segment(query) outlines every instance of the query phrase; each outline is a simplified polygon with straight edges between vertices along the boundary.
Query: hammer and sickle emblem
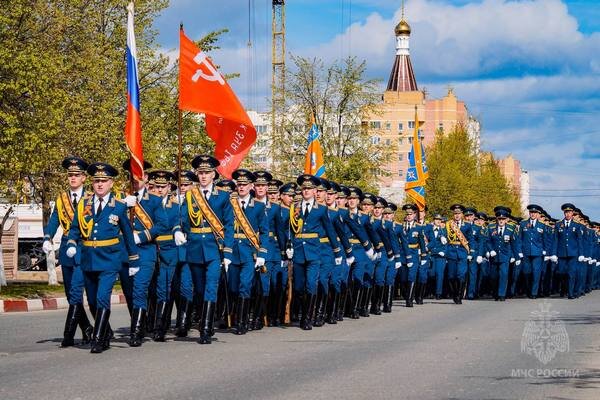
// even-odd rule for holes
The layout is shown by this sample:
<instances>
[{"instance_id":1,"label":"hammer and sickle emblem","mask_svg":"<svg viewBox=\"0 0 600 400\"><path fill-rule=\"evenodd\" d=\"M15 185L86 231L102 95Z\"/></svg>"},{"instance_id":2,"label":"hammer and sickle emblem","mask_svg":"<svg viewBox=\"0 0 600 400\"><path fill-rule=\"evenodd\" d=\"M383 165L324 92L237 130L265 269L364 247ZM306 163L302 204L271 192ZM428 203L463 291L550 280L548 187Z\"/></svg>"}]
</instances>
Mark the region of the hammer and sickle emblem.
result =
<instances>
[{"instance_id":1,"label":"hammer and sickle emblem","mask_svg":"<svg viewBox=\"0 0 600 400\"><path fill-rule=\"evenodd\" d=\"M198 65L203 65L209 70L209 74L205 73L202 69L197 69L195 73L192 77L192 82L197 82L200 77L211 82L218 81L222 85L226 84L224 80L220 73L214 68L210 62L208 62L206 54L200 51L193 59Z\"/></svg>"}]
</instances>

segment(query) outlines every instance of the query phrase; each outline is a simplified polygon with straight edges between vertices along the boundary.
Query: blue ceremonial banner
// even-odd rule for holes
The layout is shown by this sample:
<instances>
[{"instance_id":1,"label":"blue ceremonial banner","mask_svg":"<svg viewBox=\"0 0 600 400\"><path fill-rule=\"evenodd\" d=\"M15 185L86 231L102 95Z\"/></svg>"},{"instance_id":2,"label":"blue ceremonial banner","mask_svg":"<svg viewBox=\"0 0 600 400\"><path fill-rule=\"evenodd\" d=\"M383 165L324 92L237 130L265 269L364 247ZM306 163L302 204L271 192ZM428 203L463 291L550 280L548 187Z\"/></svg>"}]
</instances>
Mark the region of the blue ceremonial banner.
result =
<instances>
[{"instance_id":1,"label":"blue ceremonial banner","mask_svg":"<svg viewBox=\"0 0 600 400\"><path fill-rule=\"evenodd\" d=\"M325 168L322 150L319 139L320 135L318 128L313 115L312 120L312 126L308 133L308 146L305 158L305 163L304 172L318 177L325 177Z\"/></svg>"},{"instance_id":2,"label":"blue ceremonial banner","mask_svg":"<svg viewBox=\"0 0 600 400\"><path fill-rule=\"evenodd\" d=\"M423 210L426 204L425 191L426 180L428 179L428 171L426 163L426 159L424 149L419 137L419 129L421 124L418 119L417 111L415 106L415 124L413 136L412 147L409 156L409 166L407 171L405 189L408 196L413 199L419 210Z\"/></svg>"}]
</instances>

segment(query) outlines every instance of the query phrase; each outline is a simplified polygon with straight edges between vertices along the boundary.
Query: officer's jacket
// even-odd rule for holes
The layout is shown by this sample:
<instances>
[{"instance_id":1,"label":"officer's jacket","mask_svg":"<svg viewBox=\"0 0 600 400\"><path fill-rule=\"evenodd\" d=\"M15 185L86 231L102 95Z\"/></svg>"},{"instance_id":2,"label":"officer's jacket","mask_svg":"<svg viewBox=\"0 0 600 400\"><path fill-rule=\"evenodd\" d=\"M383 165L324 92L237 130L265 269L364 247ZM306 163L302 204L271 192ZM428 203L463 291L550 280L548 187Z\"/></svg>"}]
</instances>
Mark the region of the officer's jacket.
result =
<instances>
[{"instance_id":1,"label":"officer's jacket","mask_svg":"<svg viewBox=\"0 0 600 400\"><path fill-rule=\"evenodd\" d=\"M104 206L99 215L96 215L94 205L95 195L88 195L79 202L68 236L68 247L77 247L78 241L82 240L81 255L81 268L85 271L117 271L121 269L121 242L123 241L129 255L129 262L135 265L139 260L139 250L134 241L132 228L129 221L126 204L118 199L111 193L107 202Z\"/></svg>"},{"instance_id":2,"label":"officer's jacket","mask_svg":"<svg viewBox=\"0 0 600 400\"><path fill-rule=\"evenodd\" d=\"M144 188L144 193L141 199L135 207L133 223L134 232L138 235L140 241L139 246L140 262L149 263L157 261L157 249L155 239L160 235L165 234L168 229L168 220L160 197L150 193Z\"/></svg>"},{"instance_id":3,"label":"officer's jacket","mask_svg":"<svg viewBox=\"0 0 600 400\"><path fill-rule=\"evenodd\" d=\"M328 207L328 213L329 217L332 222L334 228L338 239L345 252L346 257L349 257L353 255L352 246L347 236L344 224L344 220L341 214L341 210L337 208L332 207ZM331 253L330 247L329 249L325 249L330 253Z\"/></svg>"},{"instance_id":4,"label":"officer's jacket","mask_svg":"<svg viewBox=\"0 0 600 400\"><path fill-rule=\"evenodd\" d=\"M556 242L555 237L556 233L554 227L547 224L545 224L544 240L543 247L546 252L548 256L556 255Z\"/></svg>"},{"instance_id":5,"label":"officer's jacket","mask_svg":"<svg viewBox=\"0 0 600 400\"><path fill-rule=\"evenodd\" d=\"M438 254L441 252L445 254L447 251L447 235L445 227L436 227L432 225L427 225L424 231L425 237L427 241L427 249L431 256L436 257L442 257ZM446 238L446 243L443 243L442 238ZM436 228L437 230L437 236L436 233Z\"/></svg>"},{"instance_id":6,"label":"officer's jacket","mask_svg":"<svg viewBox=\"0 0 600 400\"><path fill-rule=\"evenodd\" d=\"M568 228L566 226L565 220L563 219L555 224L555 241L556 255L559 257L577 257L582 254L583 248L583 226L572 220Z\"/></svg>"},{"instance_id":7,"label":"officer's jacket","mask_svg":"<svg viewBox=\"0 0 600 400\"><path fill-rule=\"evenodd\" d=\"M393 249L391 244L389 232L386 230L387 228L382 218L378 219L374 218L371 218L371 223L375 231L379 236L381 240L381 244L384 246L381 248L382 254L382 260L386 258L390 259L395 257L394 249Z\"/></svg>"},{"instance_id":8,"label":"officer's jacket","mask_svg":"<svg viewBox=\"0 0 600 400\"><path fill-rule=\"evenodd\" d=\"M366 255L366 251L371 249L375 250L371 238L374 237L373 231L368 216L359 211L355 214L350 212L350 210L345 208L340 208L340 216L344 219L345 225L345 231L350 243L352 244L353 252L356 262L360 262L362 263L370 261Z\"/></svg>"},{"instance_id":9,"label":"officer's jacket","mask_svg":"<svg viewBox=\"0 0 600 400\"><path fill-rule=\"evenodd\" d=\"M471 228L471 234L475 245L471 254L474 258L478 256L484 256L486 252L486 237L483 231L482 232L482 227L473 223L467 223Z\"/></svg>"},{"instance_id":10,"label":"officer's jacket","mask_svg":"<svg viewBox=\"0 0 600 400\"><path fill-rule=\"evenodd\" d=\"M178 254L179 252L174 241L174 232L181 232L180 223L179 205L176 196L169 196L163 206L167 220L166 229L155 238L159 248L159 256L162 264L173 266L175 266L179 259Z\"/></svg>"},{"instance_id":11,"label":"officer's jacket","mask_svg":"<svg viewBox=\"0 0 600 400\"><path fill-rule=\"evenodd\" d=\"M451 233L446 229L448 237L447 253L446 254L447 259L456 260L465 260L469 255L477 257L478 245L473 236L473 230L470 224L466 223L463 221L460 226L460 230L465 238L469 247L469 251L458 241L453 241L451 237Z\"/></svg>"},{"instance_id":12,"label":"officer's jacket","mask_svg":"<svg viewBox=\"0 0 600 400\"><path fill-rule=\"evenodd\" d=\"M509 262L511 258L517 258L520 251L518 244L518 234L513 225L506 224L502 235L499 234L498 230L498 226L496 223L492 223L488 226L487 249L488 252L496 251L496 257L490 257L490 261L495 262L505 263Z\"/></svg>"},{"instance_id":13,"label":"officer's jacket","mask_svg":"<svg viewBox=\"0 0 600 400\"><path fill-rule=\"evenodd\" d=\"M426 250L424 231L424 226L420 225L416 222L413 222L413 226L409 228L408 222L406 222L400 226L402 227L401 232L402 238L406 243L409 250L408 251L412 256L412 262L419 260L415 255L425 254Z\"/></svg>"},{"instance_id":14,"label":"officer's jacket","mask_svg":"<svg viewBox=\"0 0 600 400\"><path fill-rule=\"evenodd\" d=\"M278 235L278 243L281 250L281 259L287 259L285 251L288 247L292 245L292 237L290 227L290 208L281 203L279 206L279 216L280 223L281 235Z\"/></svg>"},{"instance_id":15,"label":"officer's jacket","mask_svg":"<svg viewBox=\"0 0 600 400\"><path fill-rule=\"evenodd\" d=\"M217 238L206 218L201 211L193 195L199 196L203 196L200 188L196 187L186 192L186 200L182 208L182 228L187 237L186 259L188 263L204 264L221 258L220 247L222 247L223 257L231 260L234 237L234 218L229 193L214 186L208 200L208 204L213 211L215 215L223 226L224 237L222 240Z\"/></svg>"},{"instance_id":16,"label":"officer's jacket","mask_svg":"<svg viewBox=\"0 0 600 400\"><path fill-rule=\"evenodd\" d=\"M260 248L256 249L244 232L240 224L236 219L234 222L234 240L232 258L232 263L237 264L252 262L258 257L267 259L268 251L264 244L269 242L269 228L265 204L261 203L250 197L248 204L242 209L254 232L258 235ZM231 201L238 201L237 198L232 198Z\"/></svg>"},{"instance_id":17,"label":"officer's jacket","mask_svg":"<svg viewBox=\"0 0 600 400\"><path fill-rule=\"evenodd\" d=\"M267 250L267 261L278 262L282 260L282 253L285 249L285 230L281 218L280 205L267 201L265 204L265 209L268 226L268 238L267 242L261 243Z\"/></svg>"},{"instance_id":18,"label":"officer's jacket","mask_svg":"<svg viewBox=\"0 0 600 400\"><path fill-rule=\"evenodd\" d=\"M391 247L393 251L394 261L392 262L397 262L406 263L406 252L403 246L402 247L400 241L396 233L396 222L388 220L384 220L383 222Z\"/></svg>"},{"instance_id":19,"label":"officer's jacket","mask_svg":"<svg viewBox=\"0 0 600 400\"><path fill-rule=\"evenodd\" d=\"M59 264L63 266L68 266L79 265L81 256L80 243L78 243L76 256L72 258L66 256L67 243L69 231L76 211L73 207L70 196L70 190L58 196L55 206L52 212L48 223L44 228L44 239L49 240L51 243L59 227L61 227L63 232L62 234L58 260ZM84 189L82 192L82 198L89 194Z\"/></svg>"},{"instance_id":20,"label":"officer's jacket","mask_svg":"<svg viewBox=\"0 0 600 400\"><path fill-rule=\"evenodd\" d=\"M528 219L520 222L520 226L519 233L522 251L525 256L543 256L546 251L545 248L545 236L547 232L545 225L539 221L535 221L535 227L534 225L534 221Z\"/></svg>"},{"instance_id":21,"label":"officer's jacket","mask_svg":"<svg viewBox=\"0 0 600 400\"><path fill-rule=\"evenodd\" d=\"M320 244L320 239L327 237L336 257L340 257L342 253L336 234L335 230L329 217L326 206L321 205L315 200L310 211L306 218L302 218L301 202L297 204L297 208L295 208L295 213L299 213L302 222L302 226L294 235L293 243L294 249L294 262L301 264L312 261L317 261L321 258Z\"/></svg>"}]
</instances>

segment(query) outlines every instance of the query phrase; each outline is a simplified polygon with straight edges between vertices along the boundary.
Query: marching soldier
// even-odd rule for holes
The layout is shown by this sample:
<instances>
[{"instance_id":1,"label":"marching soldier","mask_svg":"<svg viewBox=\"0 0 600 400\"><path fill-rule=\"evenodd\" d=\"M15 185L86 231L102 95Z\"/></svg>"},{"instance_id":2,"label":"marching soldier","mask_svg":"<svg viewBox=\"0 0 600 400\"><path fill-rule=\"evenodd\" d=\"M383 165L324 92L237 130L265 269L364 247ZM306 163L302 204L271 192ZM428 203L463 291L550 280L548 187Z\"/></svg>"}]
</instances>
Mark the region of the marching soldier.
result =
<instances>
[{"instance_id":1,"label":"marching soldier","mask_svg":"<svg viewBox=\"0 0 600 400\"><path fill-rule=\"evenodd\" d=\"M280 180L276 179L271 179L271 180L268 185L267 193L269 201L273 204L278 204L280 201L280 196L279 189L283 184L284 183Z\"/></svg>"},{"instance_id":2,"label":"marching soldier","mask_svg":"<svg viewBox=\"0 0 600 400\"><path fill-rule=\"evenodd\" d=\"M555 245L558 259L558 271L562 282L561 289L561 294L563 294L565 288L568 288L568 298L572 299L576 298L575 287L577 276L577 262L583 262L585 257L582 254L582 241L583 231L581 225L575 222L573 218L575 207L572 203L565 203L560 207L564 213L564 219L558 222L556 225Z\"/></svg>"},{"instance_id":3,"label":"marching soldier","mask_svg":"<svg viewBox=\"0 0 600 400\"><path fill-rule=\"evenodd\" d=\"M408 249L406 266L401 266L400 271L401 275L400 280L404 285L403 289L406 305L406 307L413 307L413 303L415 292L415 283L417 279L419 271L419 267L426 265L426 260L421 261L420 255L425 253L426 248L423 231L423 227L416 222L418 208L412 204L406 204L401 208L406 212L405 220L402 231L402 239L406 242ZM427 276L424 269L422 272Z\"/></svg>"},{"instance_id":4,"label":"marching soldier","mask_svg":"<svg viewBox=\"0 0 600 400\"><path fill-rule=\"evenodd\" d=\"M485 246L485 238L482 234L480 226L474 223L477 211L475 208L467 207L469 208L465 208L464 214L465 224L471 227L473 240L475 244L475 251L471 260L468 261L467 266L468 280L467 299L472 300L475 298L478 276L480 272L480 265L482 265Z\"/></svg>"},{"instance_id":5,"label":"marching soldier","mask_svg":"<svg viewBox=\"0 0 600 400\"><path fill-rule=\"evenodd\" d=\"M512 225L506 223L510 214L507 208L499 206L494 209L497 222L489 225L489 233L487 241L487 250L489 251L492 268L498 276L497 281L497 290L495 296L495 301L505 301L508 282L509 263L513 262L520 263L520 259L515 261L516 256L520 251L517 238L518 234Z\"/></svg>"},{"instance_id":6,"label":"marching soldier","mask_svg":"<svg viewBox=\"0 0 600 400\"><path fill-rule=\"evenodd\" d=\"M233 193L230 200L234 216L234 242L231 263L227 274L230 292L238 298L235 333L239 335L245 334L249 329L249 310L253 284L258 285L258 296L266 299L261 284L266 281L268 286L269 279L264 279L260 276L254 278L255 272L261 275L267 273L265 265L268 254L267 244L269 240L269 234L268 217L264 203L256 201L252 198L250 192L256 179L253 173L244 169L238 169L233 172L232 176L236 183L237 192ZM258 313L254 314L254 319L262 319L261 310L257 309ZM266 302L260 301L265 307Z\"/></svg>"},{"instance_id":7,"label":"marching soldier","mask_svg":"<svg viewBox=\"0 0 600 400\"><path fill-rule=\"evenodd\" d=\"M464 293L465 278L467 270L467 262L472 260L477 252L477 245L473 237L471 226L463 221L463 215L465 208L459 204L454 204L449 208L453 213L453 219L445 224L448 237L448 245L446 257L447 261L448 279L448 285L455 304L462 304L462 297Z\"/></svg>"},{"instance_id":8,"label":"marching soldier","mask_svg":"<svg viewBox=\"0 0 600 400\"><path fill-rule=\"evenodd\" d=\"M342 261L342 251L340 247L332 224L327 213L327 208L318 204L316 200L316 188L320 183L319 178L304 173L297 178L297 183L301 190L302 200L290 210L290 222L293 234L294 290L297 294L304 293L302 312L302 320L300 325L303 330L311 330L316 302L317 288L321 254L320 249L320 238L326 235L333 250L335 257L334 261L336 265L340 265Z\"/></svg>"},{"instance_id":9,"label":"marching soldier","mask_svg":"<svg viewBox=\"0 0 600 400\"><path fill-rule=\"evenodd\" d=\"M82 339L81 344L86 344L90 342L93 329L88 319L83 303L83 296L84 280L82 271L79 266L81 261L80 254L73 258L69 258L66 254L69 231L79 203L87 193L83 186L86 180L86 171L88 164L83 160L77 157L66 157L62 163L62 167L67 171L68 177L69 190L61 193L56 200L55 206L47 225L44 229L43 251L47 256L53 249L53 239L59 227L62 228L62 234L58 258L62 271L65 294L69 305L61 347L74 346L74 338L78 325L82 331ZM80 240L77 244L77 249L81 248Z\"/></svg>"},{"instance_id":10,"label":"marching soldier","mask_svg":"<svg viewBox=\"0 0 600 400\"><path fill-rule=\"evenodd\" d=\"M477 212L476 214L474 223L480 228L480 233L479 238L481 242L480 250L480 254L482 257L482 261L479 265L479 274L477 278L477 283L475 287L475 291L473 294L474 298L478 298L482 292L482 286L485 292L486 287L489 287L488 281L490 274L489 252L487 250L487 244L488 232L487 221L490 219L485 212Z\"/></svg>"},{"instance_id":11,"label":"marching soldier","mask_svg":"<svg viewBox=\"0 0 600 400\"><path fill-rule=\"evenodd\" d=\"M439 214L435 214L433 218L433 224L430 228L425 230L425 236L427 240L427 250L430 257L435 276L435 299L440 301L442 294L444 277L446 266L446 261L445 257L447 250L447 233L444 225L442 221L443 217Z\"/></svg>"},{"instance_id":12,"label":"marching soldier","mask_svg":"<svg viewBox=\"0 0 600 400\"><path fill-rule=\"evenodd\" d=\"M296 184L292 182L282 185L279 189L280 206L279 211L279 218L282 230L281 235L277 240L283 240L285 250L281 254L282 259L281 264L274 269L271 276L272 281L271 286L276 288L274 292L275 296L274 306L271 319L273 322L273 326L277 326L285 321L285 307L286 291L292 291L292 288L288 286L288 282L291 277L293 269L293 264L292 260L293 254L293 249L290 226L290 208L293 204L296 188ZM291 292L288 297L291 298Z\"/></svg>"},{"instance_id":13,"label":"marching soldier","mask_svg":"<svg viewBox=\"0 0 600 400\"><path fill-rule=\"evenodd\" d=\"M162 201L160 197L149 193L145 186L148 176L145 172L142 182L132 178L133 194L126 196L125 201L130 210L134 233L134 241L138 247L139 259L136 267L129 266L128 271L129 280L132 287L131 291L132 313L129 346L134 347L141 346L145 334L148 304L148 292L154 274L157 261L157 248L155 239L166 231L168 227L167 217L162 205ZM123 163L123 169L131 173L130 158ZM150 164L145 162L145 168L151 168ZM151 324L147 325L152 329L155 325ZM149 318L154 319L154 314ZM127 281L126 277L123 281Z\"/></svg>"},{"instance_id":14,"label":"marching soldier","mask_svg":"<svg viewBox=\"0 0 600 400\"><path fill-rule=\"evenodd\" d=\"M121 250L120 243L123 241L127 250L130 268L136 268L139 260L139 249L134 240L134 234L128 219L126 204L115 197L111 190L118 171L109 164L101 163L93 163L86 170L92 181L93 194L87 195L78 203L74 218L69 233L67 248L65 253L67 257L73 258L81 251L81 268L84 275L86 292L91 310L95 311L95 320L91 346L91 353L100 353L109 348L112 331L109 326L111 292L121 267L121 261L117 256ZM77 246L81 240L82 246Z\"/></svg>"},{"instance_id":15,"label":"marching soldier","mask_svg":"<svg viewBox=\"0 0 600 400\"><path fill-rule=\"evenodd\" d=\"M231 262L234 227L234 218L228 192L218 189L214 183L215 170L219 165L219 161L210 155L198 155L191 161L198 180L198 185L187 191L185 202L182 212L183 231L186 237L179 238L175 237L176 244L187 242L186 259L189 264L198 301L202 306L202 310L200 322L200 344L210 344L213 327L214 314L222 263L226 272Z\"/></svg>"},{"instance_id":16,"label":"marching soldier","mask_svg":"<svg viewBox=\"0 0 600 400\"><path fill-rule=\"evenodd\" d=\"M527 294L529 298L537 299L542 269L543 258L547 253L544 248L546 229L543 223L538 221L540 215L542 210L538 205L531 204L526 207L529 211L529 219L525 220L521 222L519 232L523 258L523 273L526 279Z\"/></svg>"},{"instance_id":17,"label":"marching soldier","mask_svg":"<svg viewBox=\"0 0 600 400\"><path fill-rule=\"evenodd\" d=\"M405 241L402 240L400 232L402 225L398 224L394 221L394 215L398 208L396 204L388 202L387 207L384 208L383 215L390 236L390 240L393 248L396 248L397 254L392 262L389 262L386 272L382 297L383 307L382 312L387 313L391 313L394 293L394 287L398 270L406 263L406 257L408 253L408 248Z\"/></svg>"},{"instance_id":18,"label":"marching soldier","mask_svg":"<svg viewBox=\"0 0 600 400\"><path fill-rule=\"evenodd\" d=\"M344 314L347 302L347 298L349 290L350 267L355 261L354 255L346 254L346 257L341 266L335 269L333 280L334 290L339 293L339 297L335 306L331 317L329 323L339 322L343 321ZM349 236L351 235L349 225L350 215L347 206L347 198L351 191L345 186L332 183L332 189L328 194L327 198L329 207L335 207L343 229L343 234L354 248ZM331 198L336 200L329 204ZM333 193L334 189L337 193Z\"/></svg>"}]
</instances>

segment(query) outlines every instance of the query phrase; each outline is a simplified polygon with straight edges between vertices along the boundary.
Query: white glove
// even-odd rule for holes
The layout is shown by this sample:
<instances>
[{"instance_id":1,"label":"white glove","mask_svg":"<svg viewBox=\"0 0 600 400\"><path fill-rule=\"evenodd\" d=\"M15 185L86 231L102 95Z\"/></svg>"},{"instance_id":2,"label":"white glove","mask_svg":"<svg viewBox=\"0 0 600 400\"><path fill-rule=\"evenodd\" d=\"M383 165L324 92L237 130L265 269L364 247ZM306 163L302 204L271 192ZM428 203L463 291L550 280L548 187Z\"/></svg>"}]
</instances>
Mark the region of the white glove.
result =
<instances>
[{"instance_id":1,"label":"white glove","mask_svg":"<svg viewBox=\"0 0 600 400\"><path fill-rule=\"evenodd\" d=\"M392 257L388 257L388 262L390 262L394 261L394 257L395 258L393 255Z\"/></svg>"},{"instance_id":2,"label":"white glove","mask_svg":"<svg viewBox=\"0 0 600 400\"><path fill-rule=\"evenodd\" d=\"M516 266L519 266L521 264L521 260L517 260L515 263Z\"/></svg>"},{"instance_id":3,"label":"white glove","mask_svg":"<svg viewBox=\"0 0 600 400\"><path fill-rule=\"evenodd\" d=\"M519 258L523 258L524 257L523 253L520 253L518 254Z\"/></svg>"},{"instance_id":4,"label":"white glove","mask_svg":"<svg viewBox=\"0 0 600 400\"><path fill-rule=\"evenodd\" d=\"M141 241L138 234L136 233L134 233L134 241L136 245L140 244L141 242Z\"/></svg>"},{"instance_id":5,"label":"white glove","mask_svg":"<svg viewBox=\"0 0 600 400\"><path fill-rule=\"evenodd\" d=\"M447 240L445 236L442 236L440 239L441 243L445 245L446 243L447 245Z\"/></svg>"},{"instance_id":6,"label":"white glove","mask_svg":"<svg viewBox=\"0 0 600 400\"><path fill-rule=\"evenodd\" d=\"M407 267L409 268L413 266L413 263L411 262L409 263L407 263Z\"/></svg>"},{"instance_id":7,"label":"white glove","mask_svg":"<svg viewBox=\"0 0 600 400\"><path fill-rule=\"evenodd\" d=\"M427 260L421 260L420 263L422 266L426 264L427 262Z\"/></svg>"},{"instance_id":8,"label":"white glove","mask_svg":"<svg viewBox=\"0 0 600 400\"><path fill-rule=\"evenodd\" d=\"M377 252L376 255L376 260L380 260L382 256L382 253L381 252Z\"/></svg>"},{"instance_id":9,"label":"white glove","mask_svg":"<svg viewBox=\"0 0 600 400\"><path fill-rule=\"evenodd\" d=\"M489 253L490 257L494 257L498 254L493 250Z\"/></svg>"},{"instance_id":10,"label":"white glove","mask_svg":"<svg viewBox=\"0 0 600 400\"><path fill-rule=\"evenodd\" d=\"M477 256L476 261L477 264L481 264L483 261L483 257L481 256Z\"/></svg>"},{"instance_id":11,"label":"white glove","mask_svg":"<svg viewBox=\"0 0 600 400\"><path fill-rule=\"evenodd\" d=\"M174 239L176 246L179 246L184 245L187 241L187 240L185 236L182 232L178 231L174 233Z\"/></svg>"},{"instance_id":12,"label":"white glove","mask_svg":"<svg viewBox=\"0 0 600 400\"><path fill-rule=\"evenodd\" d=\"M442 251L437 253L439 254L438 255L442 257L446 256L444 255L446 254Z\"/></svg>"},{"instance_id":13,"label":"white glove","mask_svg":"<svg viewBox=\"0 0 600 400\"><path fill-rule=\"evenodd\" d=\"M292 259L294 255L294 250L293 248L287 248L285 252L287 257L289 258L287 259Z\"/></svg>"},{"instance_id":14,"label":"white glove","mask_svg":"<svg viewBox=\"0 0 600 400\"><path fill-rule=\"evenodd\" d=\"M255 270L260 270L265 264L265 258L261 257L257 257L255 264Z\"/></svg>"},{"instance_id":15,"label":"white glove","mask_svg":"<svg viewBox=\"0 0 600 400\"><path fill-rule=\"evenodd\" d=\"M544 262L548 261L552 258L550 256L544 256Z\"/></svg>"},{"instance_id":16,"label":"white glove","mask_svg":"<svg viewBox=\"0 0 600 400\"><path fill-rule=\"evenodd\" d=\"M226 258L223 261L224 268L226 273L227 273L230 263L231 265L231 260L230 260Z\"/></svg>"},{"instance_id":17,"label":"white glove","mask_svg":"<svg viewBox=\"0 0 600 400\"><path fill-rule=\"evenodd\" d=\"M342 264L342 257L336 257L335 260L335 265L338 266Z\"/></svg>"},{"instance_id":18,"label":"white glove","mask_svg":"<svg viewBox=\"0 0 600 400\"><path fill-rule=\"evenodd\" d=\"M366 253L367 257L371 260L373 260L374 252L373 248L370 248Z\"/></svg>"},{"instance_id":19,"label":"white glove","mask_svg":"<svg viewBox=\"0 0 600 400\"><path fill-rule=\"evenodd\" d=\"M346 261L348 265L352 265L354 263L355 259L355 257L353 256L349 256L351 257L347 257Z\"/></svg>"},{"instance_id":20,"label":"white glove","mask_svg":"<svg viewBox=\"0 0 600 400\"><path fill-rule=\"evenodd\" d=\"M578 257L578 261L581 262L583 262L585 258L585 257L581 255L581 256Z\"/></svg>"},{"instance_id":21,"label":"white glove","mask_svg":"<svg viewBox=\"0 0 600 400\"><path fill-rule=\"evenodd\" d=\"M588 262L590 259L591 258L585 257L584 256L583 262Z\"/></svg>"},{"instance_id":22,"label":"white glove","mask_svg":"<svg viewBox=\"0 0 600 400\"><path fill-rule=\"evenodd\" d=\"M133 276L138 272L140 268L138 267L130 267L128 270L128 272L129 276Z\"/></svg>"},{"instance_id":23,"label":"white glove","mask_svg":"<svg viewBox=\"0 0 600 400\"><path fill-rule=\"evenodd\" d=\"M52 243L49 240L45 240L43 243L42 248L43 251L47 256L53 249Z\"/></svg>"},{"instance_id":24,"label":"white glove","mask_svg":"<svg viewBox=\"0 0 600 400\"><path fill-rule=\"evenodd\" d=\"M543 252L542 250L542 255L545 256L546 256L547 252L544 250Z\"/></svg>"},{"instance_id":25,"label":"white glove","mask_svg":"<svg viewBox=\"0 0 600 400\"><path fill-rule=\"evenodd\" d=\"M468 255L467 260L470 261L471 261L473 257L470 255Z\"/></svg>"},{"instance_id":26,"label":"white glove","mask_svg":"<svg viewBox=\"0 0 600 400\"><path fill-rule=\"evenodd\" d=\"M395 262L395 265L394 266L396 270L400 268L402 265L402 263L400 262Z\"/></svg>"},{"instance_id":27,"label":"white glove","mask_svg":"<svg viewBox=\"0 0 600 400\"><path fill-rule=\"evenodd\" d=\"M486 258L488 258L489 260L490 256L490 252L488 252L490 251L486 252Z\"/></svg>"},{"instance_id":28,"label":"white glove","mask_svg":"<svg viewBox=\"0 0 600 400\"><path fill-rule=\"evenodd\" d=\"M589 265L591 265L595 264L594 260L591 260L591 258L588 262Z\"/></svg>"},{"instance_id":29,"label":"white glove","mask_svg":"<svg viewBox=\"0 0 600 400\"><path fill-rule=\"evenodd\" d=\"M69 247L66 251L66 255L70 258L72 258L76 255L77 251L76 247Z\"/></svg>"},{"instance_id":30,"label":"white glove","mask_svg":"<svg viewBox=\"0 0 600 400\"><path fill-rule=\"evenodd\" d=\"M596 262L596 267L600 267L600 262Z\"/></svg>"},{"instance_id":31,"label":"white glove","mask_svg":"<svg viewBox=\"0 0 600 400\"><path fill-rule=\"evenodd\" d=\"M556 263L558 262L558 257L555 255L551 256L550 257L551 262Z\"/></svg>"},{"instance_id":32,"label":"white glove","mask_svg":"<svg viewBox=\"0 0 600 400\"><path fill-rule=\"evenodd\" d=\"M595 263L594 264L598 261L595 259L590 260L593 262L591 263Z\"/></svg>"},{"instance_id":33,"label":"white glove","mask_svg":"<svg viewBox=\"0 0 600 400\"><path fill-rule=\"evenodd\" d=\"M127 205L127 207L134 207L137 203L137 197L132 195L129 195L125 197L125 202Z\"/></svg>"},{"instance_id":34,"label":"white glove","mask_svg":"<svg viewBox=\"0 0 600 400\"><path fill-rule=\"evenodd\" d=\"M281 261L281 268L286 268L287 266L286 264L288 263L285 261Z\"/></svg>"},{"instance_id":35,"label":"white glove","mask_svg":"<svg viewBox=\"0 0 600 400\"><path fill-rule=\"evenodd\" d=\"M514 263L515 262L515 258L511 257L509 261L510 263Z\"/></svg>"}]
</instances>

